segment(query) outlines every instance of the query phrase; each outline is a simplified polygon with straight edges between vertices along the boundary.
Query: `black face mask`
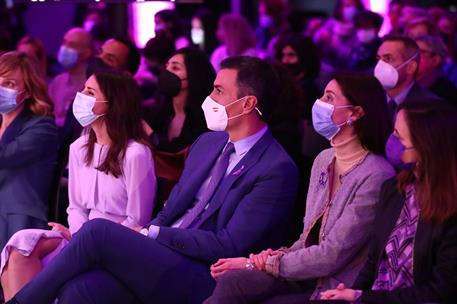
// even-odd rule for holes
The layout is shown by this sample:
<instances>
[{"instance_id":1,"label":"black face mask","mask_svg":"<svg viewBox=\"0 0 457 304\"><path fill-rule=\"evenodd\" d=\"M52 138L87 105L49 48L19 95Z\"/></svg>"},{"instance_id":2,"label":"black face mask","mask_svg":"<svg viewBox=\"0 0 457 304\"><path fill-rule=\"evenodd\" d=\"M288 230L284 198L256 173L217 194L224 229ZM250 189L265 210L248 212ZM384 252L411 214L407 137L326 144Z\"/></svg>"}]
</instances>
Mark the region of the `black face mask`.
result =
<instances>
[{"instance_id":1,"label":"black face mask","mask_svg":"<svg viewBox=\"0 0 457 304\"><path fill-rule=\"evenodd\" d=\"M298 63L291 63L287 64L283 64L286 68L293 76L297 76L303 73L301 65Z\"/></svg>"},{"instance_id":2,"label":"black face mask","mask_svg":"<svg viewBox=\"0 0 457 304\"><path fill-rule=\"evenodd\" d=\"M172 97L176 96L180 92L182 87L181 80L178 76L173 73L168 71L169 70L164 70L160 72L158 79L158 90L162 93L167 96Z\"/></svg>"}]
</instances>

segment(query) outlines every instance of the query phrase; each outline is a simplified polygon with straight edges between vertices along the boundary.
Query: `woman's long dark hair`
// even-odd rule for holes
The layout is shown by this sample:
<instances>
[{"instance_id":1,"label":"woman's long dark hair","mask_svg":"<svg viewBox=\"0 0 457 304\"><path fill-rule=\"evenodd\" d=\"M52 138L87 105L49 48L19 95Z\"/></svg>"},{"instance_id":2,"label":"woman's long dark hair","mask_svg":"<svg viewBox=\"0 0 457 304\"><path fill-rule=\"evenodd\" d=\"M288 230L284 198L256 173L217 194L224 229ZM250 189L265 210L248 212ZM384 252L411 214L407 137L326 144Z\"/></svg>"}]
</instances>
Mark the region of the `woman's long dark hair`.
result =
<instances>
[{"instance_id":1,"label":"woman's long dark hair","mask_svg":"<svg viewBox=\"0 0 457 304\"><path fill-rule=\"evenodd\" d=\"M186 105L186 111L194 112L196 108L200 112L202 112L201 105L206 97L210 94L213 89L213 85L216 75L215 71L209 60L208 56L202 51L196 48L190 47L177 50L174 55L181 54L184 58L184 63L187 72L188 86L188 95Z\"/></svg>"},{"instance_id":2,"label":"woman's long dark hair","mask_svg":"<svg viewBox=\"0 0 457 304\"><path fill-rule=\"evenodd\" d=\"M188 88L187 86L188 93L185 108L186 117L179 139L174 139L174 148L169 147L165 148L159 144L160 149L170 150L176 153L175 149L178 145L182 149L182 144L189 145L200 135L207 130L205 120L201 106L205 98L211 93L216 75L214 69L209 60L208 56L202 51L197 48L189 47L177 50L172 56L180 54L184 57L184 63L187 74ZM168 128L169 120L173 115L173 105L170 97L167 97L159 102L157 119L152 123L153 129L162 134Z\"/></svg>"},{"instance_id":3,"label":"woman's long dark hair","mask_svg":"<svg viewBox=\"0 0 457 304\"><path fill-rule=\"evenodd\" d=\"M106 126L108 135L111 141L107 155L104 161L97 169L107 174L111 174L116 178L122 175L122 162L125 156L129 140L133 140L149 147L152 154L152 149L149 143L147 135L143 128L142 121L141 103L142 101L139 89L135 80L130 76L122 72L112 71L94 72L95 78L108 103L108 109L105 115L100 118L104 120ZM93 160L94 145L96 141L96 136L94 131L90 129L88 141L85 146L87 150L85 161L88 166Z\"/></svg>"},{"instance_id":4,"label":"woman's long dark hair","mask_svg":"<svg viewBox=\"0 0 457 304\"><path fill-rule=\"evenodd\" d=\"M355 131L358 136L363 147L372 152L379 155L384 155L385 151L385 145L388 137L391 132L391 126L390 119L388 115L386 96L385 92L381 84L374 76L357 74L351 73L337 74L334 78L340 87L344 95L352 105L361 107L364 111L364 116L354 122Z\"/></svg>"},{"instance_id":5,"label":"woman's long dark hair","mask_svg":"<svg viewBox=\"0 0 457 304\"><path fill-rule=\"evenodd\" d=\"M404 103L399 106L399 111L404 111L406 122L410 131L412 144L418 156L418 160L415 172L400 172L398 176L398 185L403 194L407 185L417 181L417 197L420 207L421 218L430 223L442 223L457 214L457 142L456 138L457 130L457 110L452 106L434 101L421 100L413 102Z\"/></svg>"}]
</instances>

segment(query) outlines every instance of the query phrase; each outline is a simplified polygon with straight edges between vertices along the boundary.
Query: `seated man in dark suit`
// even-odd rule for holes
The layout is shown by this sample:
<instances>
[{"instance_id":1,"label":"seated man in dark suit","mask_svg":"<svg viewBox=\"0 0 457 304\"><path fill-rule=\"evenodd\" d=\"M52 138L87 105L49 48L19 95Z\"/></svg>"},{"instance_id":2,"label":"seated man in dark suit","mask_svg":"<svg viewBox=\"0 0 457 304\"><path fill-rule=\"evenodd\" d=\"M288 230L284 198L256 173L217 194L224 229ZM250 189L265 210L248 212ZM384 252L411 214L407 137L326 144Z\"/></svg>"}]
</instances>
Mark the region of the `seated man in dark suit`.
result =
<instances>
[{"instance_id":1,"label":"seated man in dark suit","mask_svg":"<svg viewBox=\"0 0 457 304\"><path fill-rule=\"evenodd\" d=\"M446 101L421 86L416 80L418 74L421 55L420 48L414 40L408 37L400 36L386 36L377 53L378 63L375 68L374 75L380 82L386 91L387 97L389 115L393 126L395 122L399 104L405 103L414 103L420 100L426 100L440 103ZM397 155L389 152L398 151L403 148L399 142L389 138L386 148L386 154ZM402 169L402 164L401 159L396 159L388 158L389 162L398 170Z\"/></svg>"},{"instance_id":2,"label":"seated man in dark suit","mask_svg":"<svg viewBox=\"0 0 457 304\"><path fill-rule=\"evenodd\" d=\"M394 124L398 106L404 102L413 101L417 99L440 100L440 98L420 85L416 80L418 72L421 54L418 46L414 40L408 37L402 36L386 36L383 41L377 52L378 63L374 70L374 75L380 82L386 90L389 114L392 120L392 127Z\"/></svg>"},{"instance_id":3,"label":"seated man in dark suit","mask_svg":"<svg viewBox=\"0 0 457 304\"><path fill-rule=\"evenodd\" d=\"M215 284L210 275L209 265L223 257L241 256L264 249L281 245L283 228L297 191L297 171L293 162L282 148L273 138L264 121L278 92L279 81L271 66L260 59L249 57L231 57L224 61L214 83L214 90L205 100L202 106L209 129L222 132L205 133L193 144L180 180L173 189L164 208L148 226L133 231L120 225L103 220L91 220L75 235L66 249L45 268L12 299L10 303L51 303L57 296L61 304L72 303L200 303L211 294Z\"/></svg>"}]
</instances>

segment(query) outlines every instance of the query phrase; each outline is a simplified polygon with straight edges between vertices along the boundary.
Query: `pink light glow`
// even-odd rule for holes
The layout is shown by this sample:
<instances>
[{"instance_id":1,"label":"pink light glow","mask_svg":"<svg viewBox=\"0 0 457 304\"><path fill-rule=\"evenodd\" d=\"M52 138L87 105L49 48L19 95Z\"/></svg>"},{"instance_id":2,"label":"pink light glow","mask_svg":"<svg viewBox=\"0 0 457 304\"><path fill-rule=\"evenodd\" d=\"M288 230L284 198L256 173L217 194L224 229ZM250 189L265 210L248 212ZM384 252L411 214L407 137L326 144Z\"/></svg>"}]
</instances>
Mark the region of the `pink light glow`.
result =
<instances>
[{"instance_id":1,"label":"pink light glow","mask_svg":"<svg viewBox=\"0 0 457 304\"><path fill-rule=\"evenodd\" d=\"M388 16L388 6L390 1L388 0L365 0L364 2L366 7L372 11L377 13L383 16L384 20L383 25L381 29L379 34L381 37L388 33L390 31L391 27L390 22Z\"/></svg>"},{"instance_id":2,"label":"pink light glow","mask_svg":"<svg viewBox=\"0 0 457 304\"><path fill-rule=\"evenodd\" d=\"M153 1L144 2L146 1L140 1L130 4L130 10L132 23L131 26L133 37L135 42L138 47L142 48L146 45L147 41L155 36L154 29L155 28L154 15L159 11L166 9L174 9L175 5L171 2Z\"/></svg>"}]
</instances>

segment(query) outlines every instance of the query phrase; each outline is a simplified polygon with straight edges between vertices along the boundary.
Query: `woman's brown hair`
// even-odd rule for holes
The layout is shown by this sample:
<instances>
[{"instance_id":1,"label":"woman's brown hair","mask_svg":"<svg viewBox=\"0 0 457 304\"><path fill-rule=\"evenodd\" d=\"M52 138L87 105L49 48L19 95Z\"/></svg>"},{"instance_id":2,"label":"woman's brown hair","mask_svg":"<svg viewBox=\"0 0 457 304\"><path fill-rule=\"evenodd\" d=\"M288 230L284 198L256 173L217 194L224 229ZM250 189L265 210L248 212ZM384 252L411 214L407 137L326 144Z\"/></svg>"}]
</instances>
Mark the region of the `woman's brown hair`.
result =
<instances>
[{"instance_id":1,"label":"woman's brown hair","mask_svg":"<svg viewBox=\"0 0 457 304\"><path fill-rule=\"evenodd\" d=\"M108 102L108 109L105 115L100 118L105 122L108 135L111 141L107 155L104 161L97 169L107 174L111 174L116 178L122 175L122 162L125 156L129 140L133 140L146 146L150 149L152 154L152 148L149 143L147 135L143 128L141 106L142 98L137 83L132 77L124 73L115 71L105 71L93 73L95 78L101 91ZM94 146L96 139L95 132L91 129L89 132L89 139L85 146L87 150L85 161L87 165L91 164L93 158Z\"/></svg>"},{"instance_id":2,"label":"woman's brown hair","mask_svg":"<svg viewBox=\"0 0 457 304\"><path fill-rule=\"evenodd\" d=\"M46 85L43 79L40 75L36 64L25 54L15 51L7 52L0 56L0 75L4 75L17 69L21 71L24 82L26 92L30 94L30 98L25 101L25 106L36 115L42 115L53 116L53 104L48 94Z\"/></svg>"},{"instance_id":3,"label":"woman's brown hair","mask_svg":"<svg viewBox=\"0 0 457 304\"><path fill-rule=\"evenodd\" d=\"M365 75L354 73L338 73L333 76L340 88L343 94L352 106L359 106L364 110L364 115L359 119L353 123L355 131L363 147L375 154L384 155L386 142L391 130L390 121L387 110L387 105L385 92L380 83L373 75Z\"/></svg>"},{"instance_id":4,"label":"woman's brown hair","mask_svg":"<svg viewBox=\"0 0 457 304\"><path fill-rule=\"evenodd\" d=\"M407 185L416 182L417 186L417 197L420 207L422 220L432 223L442 223L457 214L457 142L456 138L457 130L457 108L443 103L424 100L404 103L398 109L404 111L406 122L410 131L412 144L418 156L415 172L400 172L398 176L398 188L404 193Z\"/></svg>"}]
</instances>

